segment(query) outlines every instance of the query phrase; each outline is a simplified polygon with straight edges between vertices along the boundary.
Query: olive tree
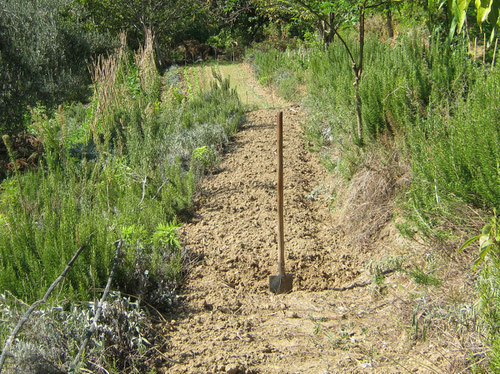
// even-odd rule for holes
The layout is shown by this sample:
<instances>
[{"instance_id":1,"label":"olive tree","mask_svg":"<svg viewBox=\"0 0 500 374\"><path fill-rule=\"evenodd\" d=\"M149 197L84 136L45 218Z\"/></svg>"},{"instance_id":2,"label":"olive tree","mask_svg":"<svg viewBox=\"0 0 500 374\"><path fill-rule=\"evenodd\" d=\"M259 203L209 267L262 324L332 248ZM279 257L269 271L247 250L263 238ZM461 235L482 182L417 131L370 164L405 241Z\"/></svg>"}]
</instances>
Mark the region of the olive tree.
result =
<instances>
[{"instance_id":1,"label":"olive tree","mask_svg":"<svg viewBox=\"0 0 500 374\"><path fill-rule=\"evenodd\" d=\"M83 100L89 95L88 86L90 82L86 62L93 54L105 51L107 43L104 38L86 27L81 9L70 0L29 0L0 1L0 132L12 134L23 129L23 119L28 105L40 104L50 106L66 101Z\"/></svg>"}]
</instances>

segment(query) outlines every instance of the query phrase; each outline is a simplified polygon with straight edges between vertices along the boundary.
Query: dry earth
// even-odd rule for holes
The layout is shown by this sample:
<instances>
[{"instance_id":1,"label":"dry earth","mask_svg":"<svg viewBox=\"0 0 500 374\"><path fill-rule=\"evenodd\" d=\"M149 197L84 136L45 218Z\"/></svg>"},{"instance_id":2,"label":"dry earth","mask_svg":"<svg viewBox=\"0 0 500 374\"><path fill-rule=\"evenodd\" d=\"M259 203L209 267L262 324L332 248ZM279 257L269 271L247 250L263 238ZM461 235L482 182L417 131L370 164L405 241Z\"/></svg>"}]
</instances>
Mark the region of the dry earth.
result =
<instances>
[{"instance_id":1,"label":"dry earth","mask_svg":"<svg viewBox=\"0 0 500 374\"><path fill-rule=\"evenodd\" d=\"M388 274L382 286L372 283L368 264L399 255L414 255L421 250L399 237L389 219L365 246L353 245L351 236L343 235L338 216L331 215L330 200L334 180L308 151L300 126L304 115L299 106L282 102L255 84L247 66L229 67L246 79L254 94L266 99L270 109L261 109L248 113L241 130L233 139L217 170L205 180L200 189L193 219L181 227L180 234L183 245L195 257L182 292L186 302L161 327L170 345L164 353L171 365L162 369L166 373L442 373L461 372L468 364L466 343L446 329L420 327L415 321L425 323L431 312L448 316L451 312L442 299L418 301L430 295L427 286L419 286L402 272ZM277 272L276 131L276 117L278 110L284 111L285 245L288 271L295 273L293 293L275 296L268 291L268 277ZM457 282L442 292L461 301L467 291ZM453 276L454 269L440 269L442 277ZM354 284L365 285L341 291L337 289Z\"/></svg>"}]
</instances>

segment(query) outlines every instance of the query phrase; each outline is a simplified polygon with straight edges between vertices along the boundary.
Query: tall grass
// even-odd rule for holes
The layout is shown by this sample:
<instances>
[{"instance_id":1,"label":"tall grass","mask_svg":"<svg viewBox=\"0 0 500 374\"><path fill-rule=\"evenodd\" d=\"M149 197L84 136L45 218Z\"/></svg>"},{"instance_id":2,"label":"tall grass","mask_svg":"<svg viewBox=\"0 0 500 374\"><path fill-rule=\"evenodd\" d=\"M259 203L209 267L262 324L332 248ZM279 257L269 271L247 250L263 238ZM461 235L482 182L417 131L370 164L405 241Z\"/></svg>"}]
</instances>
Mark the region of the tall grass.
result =
<instances>
[{"instance_id":1,"label":"tall grass","mask_svg":"<svg viewBox=\"0 0 500 374\"><path fill-rule=\"evenodd\" d=\"M174 222L189 210L196 184L208 166L206 159L215 160L230 135L237 130L243 112L237 96L221 78L216 79L210 88L189 100L178 100L179 89L165 84L154 66L151 37L143 48L133 56L123 48L110 57L99 59L94 66L94 94L90 106L74 105L52 114L39 107L33 111L31 128L43 141L45 154L38 170L11 176L0 185L0 292L6 289L20 299L31 302L39 298L65 265L77 248L86 242L88 247L67 277L64 294L68 299L90 299L105 282L114 256L112 243L119 238L125 239L125 255L116 286L127 293L136 294L146 287L159 289L143 294L158 296L158 301L178 284L182 274L180 248L155 239L161 236L167 226L175 230ZM192 157L192 153L202 148L204 156Z\"/></svg>"},{"instance_id":2,"label":"tall grass","mask_svg":"<svg viewBox=\"0 0 500 374\"><path fill-rule=\"evenodd\" d=\"M428 41L417 35L409 35L396 42L382 42L373 38L367 40L365 67L360 88L366 137L365 142L376 142L388 136L396 139L402 145L401 152L407 155L414 172L412 191L418 196L432 196L421 202L426 210L439 209L446 200L459 200L486 209L500 205L499 158L500 146L498 120L498 93L500 78L498 69L489 72L474 63L461 45L451 46L433 37ZM305 124L308 134L322 146L330 146L334 170L339 170L349 157L357 164L359 160L350 156L356 151L352 134L355 123L353 76L345 50L340 44L334 44L325 52L319 50L310 52L307 64L291 63L288 59L296 60L296 55L275 51L269 53L256 51L254 61L256 72L262 82L272 82L281 66L286 66L300 75L306 75L307 91L304 101L311 114L311 120ZM436 202L435 195L436 185L442 196ZM356 171L356 165L351 165L344 170ZM355 48L353 37L347 37L348 41Z\"/></svg>"},{"instance_id":3,"label":"tall grass","mask_svg":"<svg viewBox=\"0 0 500 374\"><path fill-rule=\"evenodd\" d=\"M410 34L397 40L383 42L369 37L365 46L364 72L360 86L366 147L360 149L355 142L356 119L352 70L344 48L338 43L333 43L327 51L309 51L308 63L301 65L287 59L297 59L284 52L255 51L254 65L261 82L275 84L279 68L285 65L292 73L306 77L307 92L303 99L304 105L310 113L304 126L307 136L314 142L323 162L332 171L351 179L376 155L385 154L372 150L396 147L398 156L377 161L383 165L404 160L410 169L409 182L400 197L408 221L404 224L405 232L413 235L416 228L442 246L463 239L464 233L472 234L484 218L496 208L500 208L500 78L500 69L476 63L467 53L465 45L444 43L436 36L426 38L417 34ZM480 312L484 317L491 347L491 366L498 371L500 346L498 342L498 304L499 262L496 252L482 269L479 284ZM353 35L346 35L346 40L356 50L356 41Z\"/></svg>"},{"instance_id":4,"label":"tall grass","mask_svg":"<svg viewBox=\"0 0 500 374\"><path fill-rule=\"evenodd\" d=\"M110 57L97 59L94 64L93 95L90 105L71 104L51 114L41 106L32 110L30 130L38 135L44 145L44 153L37 170L12 174L0 184L0 307L0 345L19 317L17 301L31 303L41 297L80 246L86 246L58 291L54 292L43 318L36 316L12 347L8 370L40 371L40 358L65 372L85 334L87 320L92 317L92 311L78 303L96 299L106 283L115 254L114 242L120 238L123 242L119 268L115 275L113 289L161 310L171 307L182 278L186 259L177 237L178 222L188 215L197 184L207 170L212 168L228 139L238 128L243 116L243 108L234 90L218 74L206 90L185 97L176 82L181 71L170 71L164 78L158 74L154 62L152 38L150 34L144 47L133 55L123 47ZM105 310L87 354L102 367L115 368L115 372L141 372L148 369L142 354L149 339L163 339L147 327L149 323L136 304L115 295Z\"/></svg>"},{"instance_id":5,"label":"tall grass","mask_svg":"<svg viewBox=\"0 0 500 374\"><path fill-rule=\"evenodd\" d=\"M302 86L305 82L305 72L306 68L309 64L313 50L308 50L303 47L296 50L288 49L284 52L274 49L261 50L257 49L247 52L247 60L252 60L259 83L266 85L271 85L275 87L280 95L288 100L296 100L300 98Z\"/></svg>"}]
</instances>

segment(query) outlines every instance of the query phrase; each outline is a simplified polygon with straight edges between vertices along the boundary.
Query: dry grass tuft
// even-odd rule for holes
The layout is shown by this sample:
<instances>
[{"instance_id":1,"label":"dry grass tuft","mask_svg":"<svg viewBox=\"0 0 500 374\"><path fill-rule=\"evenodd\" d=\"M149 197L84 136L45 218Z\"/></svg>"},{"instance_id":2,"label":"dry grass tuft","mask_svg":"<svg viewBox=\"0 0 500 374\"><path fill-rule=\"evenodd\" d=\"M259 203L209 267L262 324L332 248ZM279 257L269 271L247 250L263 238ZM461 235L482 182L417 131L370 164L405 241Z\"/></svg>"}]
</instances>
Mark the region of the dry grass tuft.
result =
<instances>
[{"instance_id":1,"label":"dry grass tuft","mask_svg":"<svg viewBox=\"0 0 500 374\"><path fill-rule=\"evenodd\" d=\"M144 46L140 46L134 57L136 66L138 67L139 78L142 90L148 95L153 96L160 83L155 61L154 46L154 36L151 30L147 29L146 33Z\"/></svg>"},{"instance_id":2,"label":"dry grass tuft","mask_svg":"<svg viewBox=\"0 0 500 374\"><path fill-rule=\"evenodd\" d=\"M376 240L378 235L391 219L393 215L394 201L398 193L404 188L408 186L409 180L409 165L403 161L394 145L387 144L379 148L367 151L364 164L339 194L340 205L336 209L337 220L345 233L353 238L352 243L361 247L365 247L372 241Z\"/></svg>"},{"instance_id":3,"label":"dry grass tuft","mask_svg":"<svg viewBox=\"0 0 500 374\"><path fill-rule=\"evenodd\" d=\"M103 143L106 147L110 140L114 124L113 117L114 110L125 104L122 100L126 96L123 91L125 86L118 84L120 71L127 62L126 55L126 38L123 33L120 38L121 40L121 47L116 50L115 53L108 57L100 56L93 63L91 70L94 89L94 102L92 117L90 124L90 130L93 136L93 139L100 153L103 154Z\"/></svg>"},{"instance_id":4,"label":"dry grass tuft","mask_svg":"<svg viewBox=\"0 0 500 374\"><path fill-rule=\"evenodd\" d=\"M474 274L470 273L471 255L462 253L460 257L449 249L458 247L457 240L466 234L459 231L456 236L438 246L434 241L415 239L419 241L397 240L400 236L395 230L396 236L389 239L390 249L385 247L384 235L393 224L394 206L398 195L408 190L410 181L410 166L402 157L396 146L390 142L384 142L383 146L366 150L363 164L355 175L339 189L334 217L345 234L344 240L351 246L351 250L370 251L370 257L379 257L385 253L403 250L405 254L403 269L399 273L397 282L404 286L400 289L388 291L400 302L393 304L398 310L395 314L399 323L406 329L409 340L418 343L421 357L414 357L433 372L467 372L474 368L482 368L485 364L487 350L481 338L481 331L478 331L477 320L474 304L476 297L474 282ZM417 268L430 278L418 279L414 278L412 271ZM436 283L429 281L436 278ZM402 248L397 249L400 243Z\"/></svg>"}]
</instances>

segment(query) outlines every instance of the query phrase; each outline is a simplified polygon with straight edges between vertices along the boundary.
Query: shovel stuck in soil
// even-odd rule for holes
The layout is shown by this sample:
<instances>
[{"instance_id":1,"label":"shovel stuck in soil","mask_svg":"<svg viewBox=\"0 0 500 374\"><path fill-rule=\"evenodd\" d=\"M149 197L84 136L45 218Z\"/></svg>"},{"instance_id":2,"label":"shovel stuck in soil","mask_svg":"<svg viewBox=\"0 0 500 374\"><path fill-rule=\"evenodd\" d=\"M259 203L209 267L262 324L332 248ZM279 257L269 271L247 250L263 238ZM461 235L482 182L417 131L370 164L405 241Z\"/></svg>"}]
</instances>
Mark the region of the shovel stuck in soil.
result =
<instances>
[{"instance_id":1,"label":"shovel stuck in soil","mask_svg":"<svg viewBox=\"0 0 500 374\"><path fill-rule=\"evenodd\" d=\"M279 251L278 270L278 275L271 275L269 278L269 283L270 291L277 294L287 293L292 290L292 286L293 274L286 274L285 271L284 246L284 232L283 209L283 112L279 112L277 120L277 133L278 155L278 182L277 186L278 194L278 228L279 236L278 247Z\"/></svg>"}]
</instances>

